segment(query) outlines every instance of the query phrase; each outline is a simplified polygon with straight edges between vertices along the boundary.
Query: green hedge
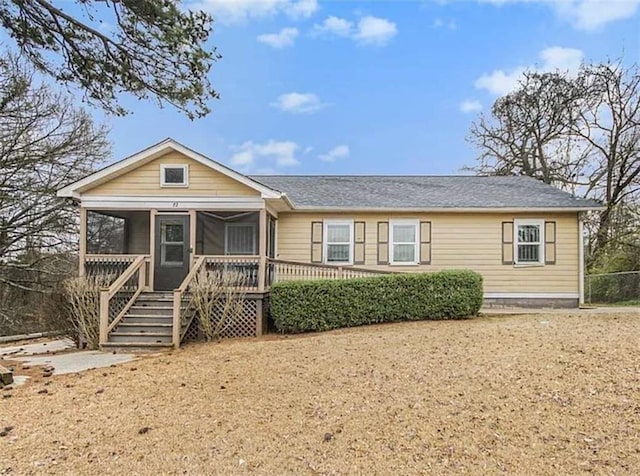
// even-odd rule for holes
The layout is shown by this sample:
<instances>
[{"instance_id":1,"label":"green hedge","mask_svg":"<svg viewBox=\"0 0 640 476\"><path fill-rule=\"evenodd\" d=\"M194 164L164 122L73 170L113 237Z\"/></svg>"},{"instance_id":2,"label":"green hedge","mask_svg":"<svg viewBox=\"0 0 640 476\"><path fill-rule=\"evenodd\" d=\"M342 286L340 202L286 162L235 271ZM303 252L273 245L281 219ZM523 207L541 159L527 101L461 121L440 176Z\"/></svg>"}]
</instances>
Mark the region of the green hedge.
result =
<instances>
[{"instance_id":1,"label":"green hedge","mask_svg":"<svg viewBox=\"0 0 640 476\"><path fill-rule=\"evenodd\" d=\"M440 272L412 274L397 273L377 277L342 280L296 281L278 283L272 286L270 297L270 312L277 329L286 332L322 331L331 329L386 322L420 320L461 319L477 315L483 300L482 278L480 274L467 270L449 270Z\"/></svg>"}]
</instances>

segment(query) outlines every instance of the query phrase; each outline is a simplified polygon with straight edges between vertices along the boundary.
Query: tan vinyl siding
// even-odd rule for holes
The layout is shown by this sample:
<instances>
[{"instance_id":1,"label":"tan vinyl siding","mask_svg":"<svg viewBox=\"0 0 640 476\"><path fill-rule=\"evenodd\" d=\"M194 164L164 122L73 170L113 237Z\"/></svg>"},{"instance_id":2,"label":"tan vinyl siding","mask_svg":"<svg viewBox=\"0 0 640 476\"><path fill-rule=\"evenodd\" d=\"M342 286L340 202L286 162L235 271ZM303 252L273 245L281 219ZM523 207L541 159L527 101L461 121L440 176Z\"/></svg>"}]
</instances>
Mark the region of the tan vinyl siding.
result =
<instances>
[{"instance_id":1,"label":"tan vinyl siding","mask_svg":"<svg viewBox=\"0 0 640 476\"><path fill-rule=\"evenodd\" d=\"M471 214L467 213L390 214L374 213L342 214L280 213L278 223L278 259L310 262L311 222L335 218L347 218L366 222L366 258L363 267L407 272L426 271L455 268L468 268L480 272L485 280L485 292L490 293L578 293L578 226L576 213ZM512 221L517 218L537 218L556 222L556 264L551 265L526 267L502 264L502 222ZM404 218L431 222L431 265L399 266L377 265L377 223Z\"/></svg>"},{"instance_id":2,"label":"tan vinyl siding","mask_svg":"<svg viewBox=\"0 0 640 476\"><path fill-rule=\"evenodd\" d=\"M177 152L170 152L163 156L132 170L109 181L99 185L88 191L83 192L84 195L105 196L183 196L187 195L196 196L260 196L259 192L238 182L231 178L212 169ZM187 164L189 168L189 187L160 187L160 164Z\"/></svg>"}]
</instances>

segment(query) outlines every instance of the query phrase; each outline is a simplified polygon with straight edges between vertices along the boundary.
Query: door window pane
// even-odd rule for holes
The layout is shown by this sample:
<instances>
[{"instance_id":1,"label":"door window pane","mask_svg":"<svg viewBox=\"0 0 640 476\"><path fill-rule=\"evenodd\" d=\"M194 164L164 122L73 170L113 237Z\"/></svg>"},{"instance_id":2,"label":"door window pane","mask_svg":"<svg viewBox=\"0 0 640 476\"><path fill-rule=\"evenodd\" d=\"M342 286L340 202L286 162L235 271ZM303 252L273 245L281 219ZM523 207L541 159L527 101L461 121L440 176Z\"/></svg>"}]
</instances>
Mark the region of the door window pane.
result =
<instances>
[{"instance_id":1,"label":"door window pane","mask_svg":"<svg viewBox=\"0 0 640 476\"><path fill-rule=\"evenodd\" d=\"M182 245L164 244L161 248L161 264L166 265L182 265L184 261L184 246Z\"/></svg>"},{"instance_id":2,"label":"door window pane","mask_svg":"<svg viewBox=\"0 0 640 476\"><path fill-rule=\"evenodd\" d=\"M177 223L173 224L169 223L164 223L162 228L163 238L164 243L183 243L183 235L184 229L183 224L179 224Z\"/></svg>"},{"instance_id":3,"label":"door window pane","mask_svg":"<svg viewBox=\"0 0 640 476\"><path fill-rule=\"evenodd\" d=\"M165 219L160 222L160 264L164 266L183 266L185 257L184 243L185 239L185 227L184 222L173 219Z\"/></svg>"}]
</instances>

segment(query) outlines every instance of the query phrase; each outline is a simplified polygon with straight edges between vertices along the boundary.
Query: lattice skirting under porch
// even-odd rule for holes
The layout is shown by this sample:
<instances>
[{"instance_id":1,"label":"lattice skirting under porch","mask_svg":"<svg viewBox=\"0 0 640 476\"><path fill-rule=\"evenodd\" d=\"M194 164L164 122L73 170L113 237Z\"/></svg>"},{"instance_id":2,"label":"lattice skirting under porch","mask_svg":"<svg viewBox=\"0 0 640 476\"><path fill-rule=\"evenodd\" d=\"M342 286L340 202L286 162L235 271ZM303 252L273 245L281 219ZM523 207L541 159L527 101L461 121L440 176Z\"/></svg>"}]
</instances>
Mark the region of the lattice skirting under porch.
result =
<instances>
[{"instance_id":1,"label":"lattice skirting under porch","mask_svg":"<svg viewBox=\"0 0 640 476\"><path fill-rule=\"evenodd\" d=\"M266 331L266 317L267 313L265 307L268 306L268 295L258 294L246 296L243 301L243 311L241 315L229 320L224 326L220 335L221 338L256 337ZM196 317L191 323L184 337L184 342L203 340L204 336L200 324L199 319ZM216 321L215 314L211 320Z\"/></svg>"}]
</instances>

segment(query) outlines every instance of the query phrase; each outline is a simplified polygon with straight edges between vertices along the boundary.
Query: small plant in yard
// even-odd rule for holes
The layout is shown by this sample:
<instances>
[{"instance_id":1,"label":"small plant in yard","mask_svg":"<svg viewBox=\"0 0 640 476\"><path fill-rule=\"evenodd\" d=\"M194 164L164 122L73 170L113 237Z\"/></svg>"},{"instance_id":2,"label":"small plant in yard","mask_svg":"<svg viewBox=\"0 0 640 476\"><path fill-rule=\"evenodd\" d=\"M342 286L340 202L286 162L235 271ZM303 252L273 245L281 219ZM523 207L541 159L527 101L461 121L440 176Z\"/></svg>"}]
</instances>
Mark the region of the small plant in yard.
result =
<instances>
[{"instance_id":1,"label":"small plant in yard","mask_svg":"<svg viewBox=\"0 0 640 476\"><path fill-rule=\"evenodd\" d=\"M272 317L277 328L285 332L297 332L318 331L376 323L417 320L461 319L476 316L483 302L482 275L468 270L449 270L432 273L401 273L377 277L342 280L296 281L278 283L271 287L270 300Z\"/></svg>"},{"instance_id":2,"label":"small plant in yard","mask_svg":"<svg viewBox=\"0 0 640 476\"><path fill-rule=\"evenodd\" d=\"M192 299L204 337L208 341L218 339L228 325L242 315L243 309L243 304L247 282L245 275L239 272L224 270L206 270L202 269L196 276L190 287Z\"/></svg>"},{"instance_id":3,"label":"small plant in yard","mask_svg":"<svg viewBox=\"0 0 640 476\"><path fill-rule=\"evenodd\" d=\"M101 288L107 287L111 281L111 276L96 276L94 277L78 277L67 279L63 284L63 292L68 310L68 317L70 322L74 340L82 339L90 349L96 349L99 345L99 322L100 292Z\"/></svg>"}]
</instances>

